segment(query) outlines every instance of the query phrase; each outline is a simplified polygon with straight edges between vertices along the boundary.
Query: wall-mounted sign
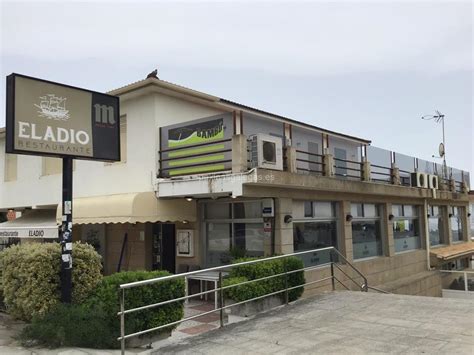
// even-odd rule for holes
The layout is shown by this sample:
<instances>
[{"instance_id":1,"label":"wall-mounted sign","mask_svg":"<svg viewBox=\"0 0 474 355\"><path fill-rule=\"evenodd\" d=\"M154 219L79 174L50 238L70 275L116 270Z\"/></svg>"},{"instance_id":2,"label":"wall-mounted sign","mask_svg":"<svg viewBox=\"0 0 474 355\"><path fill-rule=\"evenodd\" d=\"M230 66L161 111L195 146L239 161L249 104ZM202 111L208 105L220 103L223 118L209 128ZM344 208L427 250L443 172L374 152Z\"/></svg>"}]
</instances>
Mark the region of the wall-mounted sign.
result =
<instances>
[{"instance_id":1,"label":"wall-mounted sign","mask_svg":"<svg viewBox=\"0 0 474 355\"><path fill-rule=\"evenodd\" d=\"M90 159L108 161L120 161L120 140L119 101L117 97L12 73L7 79L6 153L64 157L68 156L78 159Z\"/></svg>"},{"instance_id":2,"label":"wall-mounted sign","mask_svg":"<svg viewBox=\"0 0 474 355\"><path fill-rule=\"evenodd\" d=\"M231 168L231 159L230 140L233 134L233 128L232 115L226 112L225 114L197 119L189 122L163 127L161 129L160 141L161 149L161 176L168 177L190 174L214 172L229 169Z\"/></svg>"},{"instance_id":3,"label":"wall-mounted sign","mask_svg":"<svg viewBox=\"0 0 474 355\"><path fill-rule=\"evenodd\" d=\"M177 256L186 257L193 257L194 255L194 246L193 235L194 231L192 230L177 230Z\"/></svg>"}]
</instances>

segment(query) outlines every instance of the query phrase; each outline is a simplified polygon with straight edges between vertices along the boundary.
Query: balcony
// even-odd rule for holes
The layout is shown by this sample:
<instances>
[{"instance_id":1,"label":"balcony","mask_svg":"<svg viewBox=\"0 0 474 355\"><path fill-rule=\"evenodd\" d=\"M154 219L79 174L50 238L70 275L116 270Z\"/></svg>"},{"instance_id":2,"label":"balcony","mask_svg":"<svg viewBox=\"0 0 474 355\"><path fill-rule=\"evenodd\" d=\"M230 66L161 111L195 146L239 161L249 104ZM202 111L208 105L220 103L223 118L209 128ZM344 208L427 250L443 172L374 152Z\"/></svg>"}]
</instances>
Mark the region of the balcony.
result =
<instances>
[{"instance_id":1,"label":"balcony","mask_svg":"<svg viewBox=\"0 0 474 355\"><path fill-rule=\"evenodd\" d=\"M291 146L283 147L283 171L275 171L259 168L253 168L249 152L248 137L244 135L234 135L230 138L183 147L169 148L160 151L160 163L158 195L162 197L194 196L198 197L237 196L243 195L243 184L275 184L280 180L283 187L289 180L285 177L288 173L319 179L327 182L330 178L338 188L359 190L360 185L339 184L335 181L340 181L364 183L362 191L367 191L366 186L390 185L394 187L411 189L415 185L412 180L412 174L417 172L437 176L439 184L438 191L467 194L469 190L469 173L449 167L444 170L442 165L413 157L371 146L354 143L350 146L347 142L335 142L330 146L324 146L320 155L317 148L312 150ZM298 183L316 184L318 182L298 179Z\"/></svg>"}]
</instances>

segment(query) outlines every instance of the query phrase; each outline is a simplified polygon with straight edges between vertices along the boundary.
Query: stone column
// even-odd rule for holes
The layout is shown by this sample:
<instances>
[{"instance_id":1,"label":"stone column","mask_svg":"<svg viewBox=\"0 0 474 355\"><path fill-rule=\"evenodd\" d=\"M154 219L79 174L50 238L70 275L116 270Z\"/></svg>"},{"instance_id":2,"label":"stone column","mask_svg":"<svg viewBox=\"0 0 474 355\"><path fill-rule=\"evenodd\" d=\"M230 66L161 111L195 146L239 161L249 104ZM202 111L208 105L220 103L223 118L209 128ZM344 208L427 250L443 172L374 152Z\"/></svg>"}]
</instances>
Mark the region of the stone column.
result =
<instances>
[{"instance_id":1,"label":"stone column","mask_svg":"<svg viewBox=\"0 0 474 355\"><path fill-rule=\"evenodd\" d=\"M351 205L350 201L341 201L341 216L340 220L341 230L342 248L340 250L349 262L353 262L353 253L352 232L352 223L345 220L347 215L351 214Z\"/></svg>"},{"instance_id":2,"label":"stone column","mask_svg":"<svg viewBox=\"0 0 474 355\"><path fill-rule=\"evenodd\" d=\"M334 160L333 155L329 154L324 154L323 160L324 164L324 176L326 176L330 177L334 176L335 171L334 170Z\"/></svg>"},{"instance_id":3,"label":"stone column","mask_svg":"<svg viewBox=\"0 0 474 355\"><path fill-rule=\"evenodd\" d=\"M287 146L286 149L285 159L286 163L287 171L291 173L297 173L297 163L296 158L297 160L297 155L296 148L291 146Z\"/></svg>"},{"instance_id":4,"label":"stone column","mask_svg":"<svg viewBox=\"0 0 474 355\"><path fill-rule=\"evenodd\" d=\"M395 246L393 230L393 226L394 220L389 221L389 216L392 215L392 203L387 203L383 206L382 211L381 220L384 238L383 242L384 248L384 255L389 256L395 256Z\"/></svg>"},{"instance_id":5,"label":"stone column","mask_svg":"<svg viewBox=\"0 0 474 355\"><path fill-rule=\"evenodd\" d=\"M451 178L450 180L449 178L449 191L453 192L457 191L456 190L455 180Z\"/></svg>"},{"instance_id":6,"label":"stone column","mask_svg":"<svg viewBox=\"0 0 474 355\"><path fill-rule=\"evenodd\" d=\"M362 180L365 181L371 181L371 163L366 160L364 160L362 164Z\"/></svg>"},{"instance_id":7,"label":"stone column","mask_svg":"<svg viewBox=\"0 0 474 355\"><path fill-rule=\"evenodd\" d=\"M276 198L275 201L275 254L284 254L293 253L294 249L293 242L293 222L285 223L284 219L286 215L293 216L293 212L292 207L293 202L291 198Z\"/></svg>"},{"instance_id":8,"label":"stone column","mask_svg":"<svg viewBox=\"0 0 474 355\"><path fill-rule=\"evenodd\" d=\"M392 164L391 169L391 174L392 184L397 185L401 185L401 181L399 168L394 164Z\"/></svg>"},{"instance_id":9,"label":"stone column","mask_svg":"<svg viewBox=\"0 0 474 355\"><path fill-rule=\"evenodd\" d=\"M451 212L450 210L450 206L449 205L443 208L443 214L445 218L443 218L444 224L443 222L444 233L445 231L444 237L445 237L443 242L448 245L451 245L452 243L451 223L451 219L449 216Z\"/></svg>"},{"instance_id":10,"label":"stone column","mask_svg":"<svg viewBox=\"0 0 474 355\"><path fill-rule=\"evenodd\" d=\"M232 173L239 173L244 172L248 170L247 159L247 140L245 135L241 134L237 135L233 135L232 138Z\"/></svg>"}]
</instances>

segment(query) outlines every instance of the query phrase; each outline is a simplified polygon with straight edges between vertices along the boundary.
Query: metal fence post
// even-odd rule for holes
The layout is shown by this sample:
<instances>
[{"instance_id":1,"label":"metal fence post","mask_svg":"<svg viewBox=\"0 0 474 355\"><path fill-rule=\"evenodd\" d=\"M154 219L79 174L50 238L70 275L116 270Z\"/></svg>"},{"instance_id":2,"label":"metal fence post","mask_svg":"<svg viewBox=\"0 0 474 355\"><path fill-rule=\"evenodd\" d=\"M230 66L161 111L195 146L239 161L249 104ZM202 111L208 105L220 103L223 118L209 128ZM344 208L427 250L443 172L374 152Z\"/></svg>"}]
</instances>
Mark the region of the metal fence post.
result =
<instances>
[{"instance_id":1,"label":"metal fence post","mask_svg":"<svg viewBox=\"0 0 474 355\"><path fill-rule=\"evenodd\" d=\"M334 265L332 251L330 251L330 262L331 276L332 290L335 291L335 282L334 269Z\"/></svg>"},{"instance_id":2,"label":"metal fence post","mask_svg":"<svg viewBox=\"0 0 474 355\"><path fill-rule=\"evenodd\" d=\"M224 304L224 295L222 287L223 287L223 282L222 271L219 271L219 286L220 288L219 293L220 303L219 301L220 307L220 327L223 327L224 325L224 308L223 310Z\"/></svg>"},{"instance_id":3,"label":"metal fence post","mask_svg":"<svg viewBox=\"0 0 474 355\"><path fill-rule=\"evenodd\" d=\"M125 309L125 304L124 306L125 300L125 289L120 290L122 291L120 297L120 309L121 313L120 318L120 325L121 345L121 354L125 354L125 315L124 313Z\"/></svg>"},{"instance_id":4,"label":"metal fence post","mask_svg":"<svg viewBox=\"0 0 474 355\"><path fill-rule=\"evenodd\" d=\"M288 277L287 268L286 260L284 260L283 266L284 264L285 278L285 302L288 306L289 300L288 281Z\"/></svg>"},{"instance_id":5,"label":"metal fence post","mask_svg":"<svg viewBox=\"0 0 474 355\"><path fill-rule=\"evenodd\" d=\"M464 288L465 292L468 292L468 283L467 272L463 272L464 280Z\"/></svg>"}]
</instances>

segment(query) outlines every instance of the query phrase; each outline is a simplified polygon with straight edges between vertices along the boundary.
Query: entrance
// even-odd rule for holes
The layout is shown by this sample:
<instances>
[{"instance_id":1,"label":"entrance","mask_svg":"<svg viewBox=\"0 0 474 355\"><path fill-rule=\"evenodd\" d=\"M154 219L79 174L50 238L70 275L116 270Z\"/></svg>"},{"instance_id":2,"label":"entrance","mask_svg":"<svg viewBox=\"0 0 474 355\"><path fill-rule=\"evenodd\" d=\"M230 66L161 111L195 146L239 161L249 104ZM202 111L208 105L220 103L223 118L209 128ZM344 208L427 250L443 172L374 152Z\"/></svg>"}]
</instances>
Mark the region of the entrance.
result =
<instances>
[{"instance_id":1,"label":"entrance","mask_svg":"<svg viewBox=\"0 0 474 355\"><path fill-rule=\"evenodd\" d=\"M175 225L167 223L154 223L153 226L152 253L152 270L165 270L175 274L176 244Z\"/></svg>"}]
</instances>

